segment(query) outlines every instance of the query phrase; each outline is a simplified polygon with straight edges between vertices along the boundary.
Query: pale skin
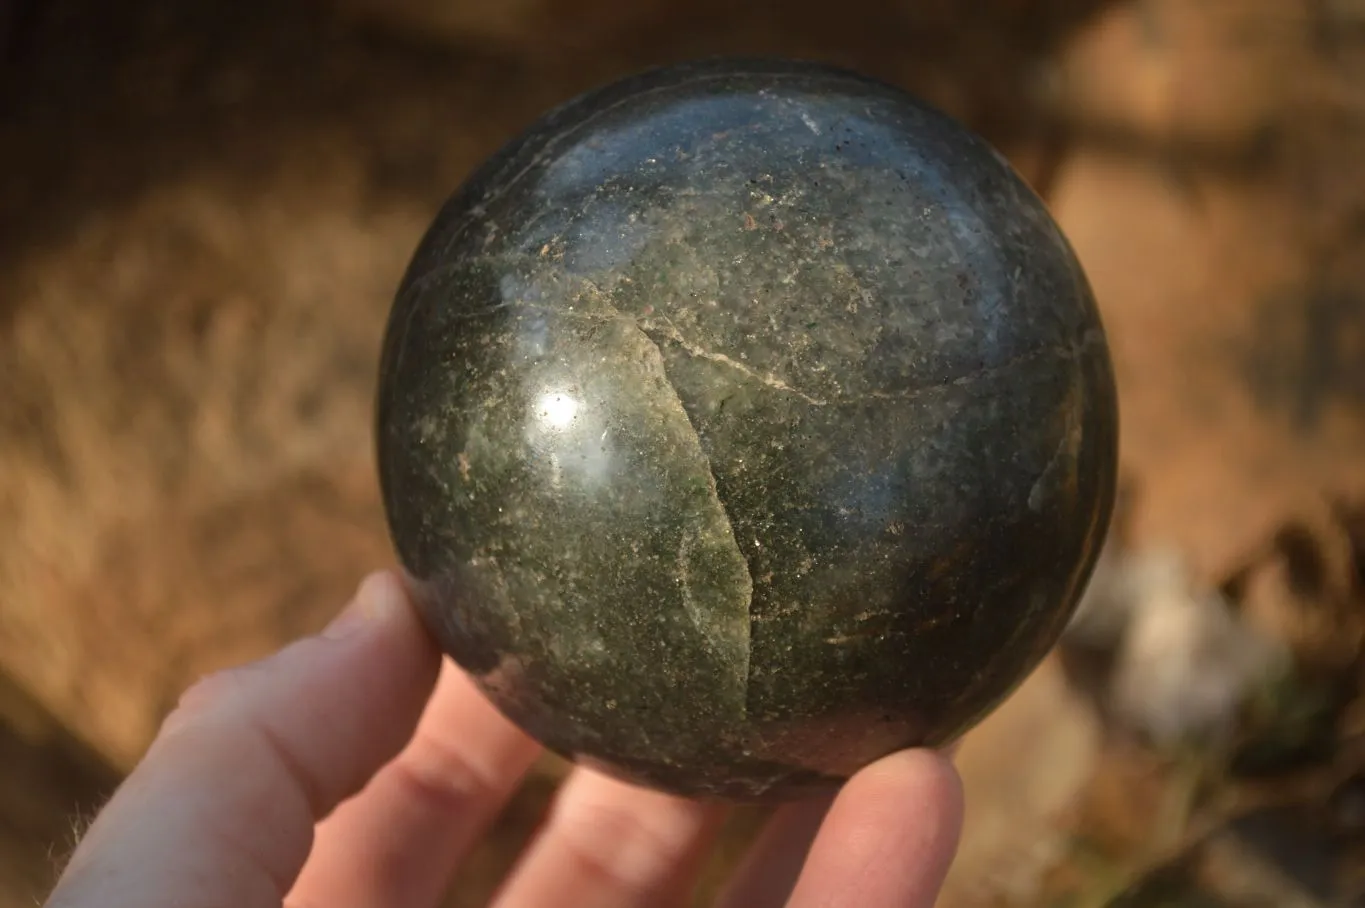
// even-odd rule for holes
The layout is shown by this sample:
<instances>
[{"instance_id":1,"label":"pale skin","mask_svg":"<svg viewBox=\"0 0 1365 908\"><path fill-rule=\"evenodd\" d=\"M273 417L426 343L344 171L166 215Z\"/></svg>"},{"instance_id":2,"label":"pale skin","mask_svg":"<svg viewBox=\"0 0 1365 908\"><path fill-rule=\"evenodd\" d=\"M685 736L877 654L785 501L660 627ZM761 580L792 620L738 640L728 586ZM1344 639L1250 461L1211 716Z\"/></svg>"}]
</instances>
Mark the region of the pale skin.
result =
<instances>
[{"instance_id":1,"label":"pale skin","mask_svg":"<svg viewBox=\"0 0 1365 908\"><path fill-rule=\"evenodd\" d=\"M302 640L261 661L211 676L188 690L142 761L91 825L47 904L53 908L437 908L456 871L536 759L540 747L504 719L436 648L414 612L399 577L381 572L366 579L348 608L320 635ZM715 903L722 908L930 908L955 852L962 819L961 784L948 758L926 750L895 753L857 774L833 797L781 807ZM726 808L639 789L580 767L565 780L550 814L495 898L493 908L683 906Z\"/></svg>"}]
</instances>

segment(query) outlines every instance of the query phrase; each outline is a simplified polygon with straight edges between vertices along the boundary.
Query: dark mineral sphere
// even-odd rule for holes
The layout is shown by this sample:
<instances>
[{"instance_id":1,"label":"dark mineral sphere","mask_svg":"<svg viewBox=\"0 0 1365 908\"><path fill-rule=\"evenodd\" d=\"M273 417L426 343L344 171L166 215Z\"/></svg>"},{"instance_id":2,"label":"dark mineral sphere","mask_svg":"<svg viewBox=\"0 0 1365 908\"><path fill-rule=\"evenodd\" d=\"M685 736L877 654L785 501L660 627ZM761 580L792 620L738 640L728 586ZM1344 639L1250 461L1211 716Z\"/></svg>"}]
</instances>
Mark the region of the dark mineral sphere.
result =
<instances>
[{"instance_id":1,"label":"dark mineral sphere","mask_svg":"<svg viewBox=\"0 0 1365 908\"><path fill-rule=\"evenodd\" d=\"M785 799L832 785L897 748L948 743L999 704L1055 643L1088 578L1108 524L1116 478L1117 402L1106 340L1086 277L1044 205L997 153L958 124L897 89L838 69L779 61L714 61L652 70L587 94L546 115L474 173L434 220L401 283L384 341L377 413L378 464L391 536L435 637L509 718L557 752L635 782L688 796Z\"/></svg>"}]
</instances>

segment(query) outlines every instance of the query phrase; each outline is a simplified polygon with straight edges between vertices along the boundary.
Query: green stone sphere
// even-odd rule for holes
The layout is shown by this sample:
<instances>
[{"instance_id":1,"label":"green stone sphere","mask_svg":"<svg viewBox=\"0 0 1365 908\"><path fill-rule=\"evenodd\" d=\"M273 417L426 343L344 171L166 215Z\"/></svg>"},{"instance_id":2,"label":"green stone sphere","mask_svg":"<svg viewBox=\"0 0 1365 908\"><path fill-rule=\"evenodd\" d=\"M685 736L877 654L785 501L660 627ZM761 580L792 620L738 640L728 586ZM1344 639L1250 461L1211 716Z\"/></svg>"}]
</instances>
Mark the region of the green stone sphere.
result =
<instances>
[{"instance_id":1,"label":"green stone sphere","mask_svg":"<svg viewBox=\"0 0 1365 908\"><path fill-rule=\"evenodd\" d=\"M1056 643L1085 586L1105 534L1115 494L1118 412L1110 357L1092 292L1072 250L1040 200L984 140L900 90L845 71L803 62L718 60L652 70L586 94L547 114L475 172L435 218L398 290L384 342L377 408L378 465L391 536L434 636L508 717L556 752L634 782L687 796L778 801L837 785L865 765L899 748L946 745L997 707Z\"/></svg>"}]
</instances>

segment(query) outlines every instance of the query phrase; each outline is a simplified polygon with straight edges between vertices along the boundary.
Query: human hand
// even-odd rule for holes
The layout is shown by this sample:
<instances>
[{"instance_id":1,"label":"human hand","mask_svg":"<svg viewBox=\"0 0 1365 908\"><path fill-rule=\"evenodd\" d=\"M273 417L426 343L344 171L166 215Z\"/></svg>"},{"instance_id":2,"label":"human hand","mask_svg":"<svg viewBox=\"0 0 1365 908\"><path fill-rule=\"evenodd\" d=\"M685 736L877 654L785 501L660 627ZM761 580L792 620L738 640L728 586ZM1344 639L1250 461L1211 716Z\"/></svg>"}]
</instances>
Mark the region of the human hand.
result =
<instances>
[{"instance_id":1,"label":"human hand","mask_svg":"<svg viewBox=\"0 0 1365 908\"><path fill-rule=\"evenodd\" d=\"M353 603L327 630L259 662L212 676L189 689L142 761L88 830L49 901L48 908L262 908L284 904L304 908L437 908L453 873L535 760L540 748L500 715L447 659L444 663L394 575L379 573L363 583ZM855 775L834 798L780 807L717 903L725 908L932 906L956 847L962 812L960 782L944 756L909 750L886 758ZM658 906L683 903L726 809L638 789L580 767L566 780L548 820L494 900L497 908Z\"/></svg>"}]
</instances>

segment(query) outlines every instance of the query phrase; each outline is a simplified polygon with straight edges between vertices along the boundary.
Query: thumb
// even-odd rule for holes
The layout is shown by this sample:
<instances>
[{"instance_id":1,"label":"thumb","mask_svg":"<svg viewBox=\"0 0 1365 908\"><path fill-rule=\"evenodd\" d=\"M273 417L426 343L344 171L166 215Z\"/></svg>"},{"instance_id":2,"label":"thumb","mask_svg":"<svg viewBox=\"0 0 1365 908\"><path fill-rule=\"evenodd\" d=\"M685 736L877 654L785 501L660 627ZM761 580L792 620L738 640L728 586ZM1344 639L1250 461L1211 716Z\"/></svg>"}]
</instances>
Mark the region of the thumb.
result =
<instances>
[{"instance_id":1,"label":"thumb","mask_svg":"<svg viewBox=\"0 0 1365 908\"><path fill-rule=\"evenodd\" d=\"M214 675L190 688L146 755L90 828L48 903L51 908L161 908L165 906L279 906L311 849L314 824L362 786L409 738L436 679L441 657L412 609L397 577L381 573L367 579L346 611L322 634L296 643L257 663Z\"/></svg>"}]
</instances>

